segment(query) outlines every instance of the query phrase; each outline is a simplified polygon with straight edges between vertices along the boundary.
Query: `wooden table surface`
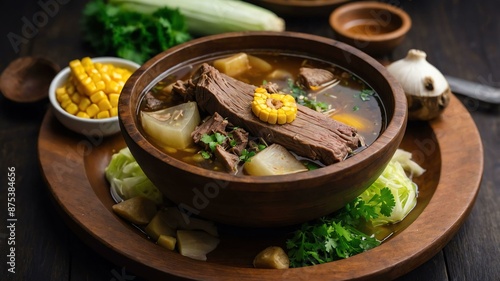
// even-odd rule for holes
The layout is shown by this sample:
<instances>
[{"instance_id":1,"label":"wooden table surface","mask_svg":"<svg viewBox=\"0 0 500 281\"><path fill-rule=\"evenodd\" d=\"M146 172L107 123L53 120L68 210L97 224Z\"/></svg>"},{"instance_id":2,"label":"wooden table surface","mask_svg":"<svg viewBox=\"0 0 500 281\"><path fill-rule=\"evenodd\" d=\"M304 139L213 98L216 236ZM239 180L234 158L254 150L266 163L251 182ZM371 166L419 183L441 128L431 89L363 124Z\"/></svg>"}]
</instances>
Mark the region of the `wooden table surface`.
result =
<instances>
[{"instance_id":1,"label":"wooden table surface","mask_svg":"<svg viewBox=\"0 0 500 281\"><path fill-rule=\"evenodd\" d=\"M119 264L115 264L100 256L81 241L63 222L50 200L37 157L37 139L42 119L48 107L48 100L27 104L17 104L0 96L0 183L0 280L141 280ZM473 1L453 0L433 1L429 0L411 1L388 1L401 7L412 16L413 27L404 41L392 54L392 59L402 58L410 48L423 49L428 55L428 60L444 73L500 88L500 5L494 0ZM476 202L469 216L453 239L436 256L397 280L500 280L500 148L500 114L498 106L485 104L459 96L474 120L482 137L484 149L484 175ZM10 61L20 56L34 55L47 57L63 67L69 60L93 54L82 42L82 34L79 25L82 8L86 1L72 0L42 0L38 1L3 1L0 10L0 70L4 69ZM8 272L9 238L11 234L7 220L7 192L9 167L15 167L16 206L15 251L15 274ZM329 28L327 18L287 20L287 29L312 33L335 38L334 32ZM12 42L13 34L22 37L20 41ZM51 10L45 10L43 3L53 4ZM25 26L27 22L36 23L31 29Z\"/></svg>"}]
</instances>

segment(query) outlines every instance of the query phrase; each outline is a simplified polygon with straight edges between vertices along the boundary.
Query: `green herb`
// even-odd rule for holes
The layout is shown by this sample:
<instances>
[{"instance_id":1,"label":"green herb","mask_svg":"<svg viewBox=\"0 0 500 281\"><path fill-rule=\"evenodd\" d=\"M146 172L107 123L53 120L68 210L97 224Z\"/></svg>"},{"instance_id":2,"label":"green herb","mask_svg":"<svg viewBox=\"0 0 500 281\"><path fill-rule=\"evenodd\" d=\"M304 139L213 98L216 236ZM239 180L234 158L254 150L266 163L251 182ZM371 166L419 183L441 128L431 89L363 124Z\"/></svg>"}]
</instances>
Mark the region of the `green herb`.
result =
<instances>
[{"instance_id":1,"label":"green herb","mask_svg":"<svg viewBox=\"0 0 500 281\"><path fill-rule=\"evenodd\" d=\"M255 156L256 152L254 151L248 151L247 149L243 149L241 152L241 153L240 157L239 157L241 161L245 162L249 162L251 159L251 157Z\"/></svg>"},{"instance_id":2,"label":"green herb","mask_svg":"<svg viewBox=\"0 0 500 281\"><path fill-rule=\"evenodd\" d=\"M390 215L391 211L395 204L394 197L388 188L382 188L379 194L374 194L372 198L367 202L359 197L354 200L332 216L324 217L316 221L303 224L300 229L295 232L292 238L287 240L288 255L290 259L290 267L299 267L323 263L349 257L360 253L377 246L381 243L372 235L366 234L358 230L359 226L375 218L379 218L379 212L384 215Z\"/></svg>"},{"instance_id":3,"label":"green herb","mask_svg":"<svg viewBox=\"0 0 500 281\"><path fill-rule=\"evenodd\" d=\"M305 106L319 112L323 112L327 110L328 108L328 104L323 102L316 101L315 99L309 99L307 96L307 92L303 89L297 85L296 85L292 79L288 79L287 82L289 88L289 92L295 99L297 103Z\"/></svg>"},{"instance_id":4,"label":"green herb","mask_svg":"<svg viewBox=\"0 0 500 281\"><path fill-rule=\"evenodd\" d=\"M216 148L217 145L222 145L225 141L227 137L224 135L220 133L216 132L216 133L208 135L209 134L203 134L200 140L204 143L208 145L211 152L214 152Z\"/></svg>"},{"instance_id":5,"label":"green herb","mask_svg":"<svg viewBox=\"0 0 500 281\"><path fill-rule=\"evenodd\" d=\"M375 247L381 243L372 235L366 234L359 230L363 225L368 223L373 227L392 223L396 223L404 219L417 203L418 186L407 176L406 172L416 171L415 175L419 175L426 170L410 159L411 154L399 148L378 179L366 189L361 195L334 214L303 224L300 229L294 232L293 237L287 240L287 247L291 267L298 267L323 263L349 257Z\"/></svg>"},{"instance_id":6,"label":"green herb","mask_svg":"<svg viewBox=\"0 0 500 281\"><path fill-rule=\"evenodd\" d=\"M187 41L192 38L188 32L185 19L178 9L165 8L158 8L154 13L150 14L143 13L127 10L109 3L106 3L102 0L93 0L86 5L83 11L83 18L84 40L100 55L114 55L140 63L142 63L159 53L171 47Z\"/></svg>"},{"instance_id":7,"label":"green herb","mask_svg":"<svg viewBox=\"0 0 500 281\"><path fill-rule=\"evenodd\" d=\"M371 95L372 96L374 95L374 91L370 89L362 89L359 94L359 98L363 101L367 101L371 99Z\"/></svg>"},{"instance_id":8,"label":"green herb","mask_svg":"<svg viewBox=\"0 0 500 281\"><path fill-rule=\"evenodd\" d=\"M358 105L353 106L353 110L352 108L353 111L358 111L360 109Z\"/></svg>"}]
</instances>

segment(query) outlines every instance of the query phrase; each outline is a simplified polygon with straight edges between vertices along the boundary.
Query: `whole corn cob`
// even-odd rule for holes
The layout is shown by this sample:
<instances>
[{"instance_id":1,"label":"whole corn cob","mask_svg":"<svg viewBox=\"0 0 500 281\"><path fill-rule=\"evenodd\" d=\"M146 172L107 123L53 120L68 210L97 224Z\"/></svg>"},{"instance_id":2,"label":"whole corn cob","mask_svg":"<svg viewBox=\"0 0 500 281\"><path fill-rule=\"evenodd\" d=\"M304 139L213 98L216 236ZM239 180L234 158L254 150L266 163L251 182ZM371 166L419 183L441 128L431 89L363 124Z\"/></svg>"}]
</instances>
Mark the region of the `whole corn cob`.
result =
<instances>
[{"instance_id":1,"label":"whole corn cob","mask_svg":"<svg viewBox=\"0 0 500 281\"><path fill-rule=\"evenodd\" d=\"M188 28L190 32L201 35L207 35L235 31L285 31L285 21L270 10L261 7L247 2L234 0L110 0L111 4L119 5L127 9L144 13L152 13L157 9L165 6L174 9L178 9L185 16Z\"/></svg>"},{"instance_id":2,"label":"whole corn cob","mask_svg":"<svg viewBox=\"0 0 500 281\"><path fill-rule=\"evenodd\" d=\"M111 117L118 115L118 103L119 95L126 81L132 73L128 69L116 67L111 64L93 63L89 56L79 60L74 60L69 63L71 73L67 83L56 90L56 97L62 108L71 114L83 118L92 118L99 119Z\"/></svg>"}]
</instances>

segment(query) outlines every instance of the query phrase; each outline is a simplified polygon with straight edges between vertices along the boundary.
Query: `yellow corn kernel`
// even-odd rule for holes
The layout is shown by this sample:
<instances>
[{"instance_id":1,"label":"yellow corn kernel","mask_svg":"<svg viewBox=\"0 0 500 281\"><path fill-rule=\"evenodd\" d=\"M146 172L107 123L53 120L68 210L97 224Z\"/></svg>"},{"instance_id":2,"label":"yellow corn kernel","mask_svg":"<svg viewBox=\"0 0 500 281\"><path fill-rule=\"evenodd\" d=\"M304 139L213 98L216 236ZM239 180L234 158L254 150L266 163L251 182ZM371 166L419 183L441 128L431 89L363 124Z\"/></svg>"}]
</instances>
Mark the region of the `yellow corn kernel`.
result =
<instances>
[{"instance_id":1,"label":"yellow corn kernel","mask_svg":"<svg viewBox=\"0 0 500 281\"><path fill-rule=\"evenodd\" d=\"M66 100L70 100L70 96L66 93L62 94L61 94L58 99L58 100L60 103Z\"/></svg>"},{"instance_id":2,"label":"yellow corn kernel","mask_svg":"<svg viewBox=\"0 0 500 281\"><path fill-rule=\"evenodd\" d=\"M71 71L73 75L78 76L83 75L87 75L83 66L81 64L79 65L78 65L71 67Z\"/></svg>"},{"instance_id":3,"label":"yellow corn kernel","mask_svg":"<svg viewBox=\"0 0 500 281\"><path fill-rule=\"evenodd\" d=\"M111 73L111 78L116 81L121 81L123 77L121 73L115 71Z\"/></svg>"},{"instance_id":4,"label":"yellow corn kernel","mask_svg":"<svg viewBox=\"0 0 500 281\"><path fill-rule=\"evenodd\" d=\"M92 103L90 99L86 97L82 97L79 103L79 108L81 111L85 111L87 108L87 107L91 105Z\"/></svg>"},{"instance_id":5,"label":"yellow corn kernel","mask_svg":"<svg viewBox=\"0 0 500 281\"><path fill-rule=\"evenodd\" d=\"M70 68L75 68L81 66L81 61L77 59L70 61L69 64Z\"/></svg>"},{"instance_id":6,"label":"yellow corn kernel","mask_svg":"<svg viewBox=\"0 0 500 281\"><path fill-rule=\"evenodd\" d=\"M98 112L97 117L98 119L109 118L110 116L109 111L105 110L107 111L102 111Z\"/></svg>"},{"instance_id":7,"label":"yellow corn kernel","mask_svg":"<svg viewBox=\"0 0 500 281\"><path fill-rule=\"evenodd\" d=\"M98 103L101 99L106 98L106 94L102 91L97 91L97 92L90 96L90 100L94 103Z\"/></svg>"},{"instance_id":8,"label":"yellow corn kernel","mask_svg":"<svg viewBox=\"0 0 500 281\"><path fill-rule=\"evenodd\" d=\"M74 85L70 83L69 82L66 86L66 92L71 95L75 93L76 90Z\"/></svg>"},{"instance_id":9,"label":"yellow corn kernel","mask_svg":"<svg viewBox=\"0 0 500 281\"><path fill-rule=\"evenodd\" d=\"M92 73L89 75L94 83L96 83L100 81L101 81L101 76L97 71L96 73Z\"/></svg>"},{"instance_id":10,"label":"yellow corn kernel","mask_svg":"<svg viewBox=\"0 0 500 281\"><path fill-rule=\"evenodd\" d=\"M116 81L112 80L111 80L106 83L106 85L105 92L110 93L118 93L122 90L119 87L119 86Z\"/></svg>"},{"instance_id":11,"label":"yellow corn kernel","mask_svg":"<svg viewBox=\"0 0 500 281\"><path fill-rule=\"evenodd\" d=\"M75 115L78 111L78 107L75 103L71 102L65 107L63 108L69 113L73 115Z\"/></svg>"},{"instance_id":12,"label":"yellow corn kernel","mask_svg":"<svg viewBox=\"0 0 500 281\"><path fill-rule=\"evenodd\" d=\"M76 115L76 116L81 118L85 118L89 119L90 117L87 113L83 111L79 111Z\"/></svg>"},{"instance_id":13,"label":"yellow corn kernel","mask_svg":"<svg viewBox=\"0 0 500 281\"><path fill-rule=\"evenodd\" d=\"M60 87L56 89L56 97L58 97L68 92L66 92L66 87L62 86L64 87Z\"/></svg>"},{"instance_id":14,"label":"yellow corn kernel","mask_svg":"<svg viewBox=\"0 0 500 281\"><path fill-rule=\"evenodd\" d=\"M111 117L118 116L118 109L117 107L113 107L109 109L109 113Z\"/></svg>"},{"instance_id":15,"label":"yellow corn kernel","mask_svg":"<svg viewBox=\"0 0 500 281\"><path fill-rule=\"evenodd\" d=\"M93 63L90 57L85 57L81 59L81 65L83 65L85 67L90 65L91 67L93 64Z\"/></svg>"},{"instance_id":16,"label":"yellow corn kernel","mask_svg":"<svg viewBox=\"0 0 500 281\"><path fill-rule=\"evenodd\" d=\"M82 96L78 93L74 92L76 93L71 94L71 96L70 97L73 103L78 104L80 103Z\"/></svg>"},{"instance_id":17,"label":"yellow corn kernel","mask_svg":"<svg viewBox=\"0 0 500 281\"><path fill-rule=\"evenodd\" d=\"M96 116L99 111L99 107L95 104L92 104L88 106L85 111L89 116L91 118L95 116Z\"/></svg>"},{"instance_id":18,"label":"yellow corn kernel","mask_svg":"<svg viewBox=\"0 0 500 281\"><path fill-rule=\"evenodd\" d=\"M119 98L119 94L115 93L112 93L108 95L109 101L112 107L117 107L118 105Z\"/></svg>"},{"instance_id":19,"label":"yellow corn kernel","mask_svg":"<svg viewBox=\"0 0 500 281\"><path fill-rule=\"evenodd\" d=\"M102 81L103 81L107 84L108 82L112 80L110 75L109 74L105 72L101 72L101 77Z\"/></svg>"},{"instance_id":20,"label":"yellow corn kernel","mask_svg":"<svg viewBox=\"0 0 500 281\"><path fill-rule=\"evenodd\" d=\"M104 81L102 80L95 82L96 87L96 91L104 91L106 87L106 85Z\"/></svg>"},{"instance_id":21,"label":"yellow corn kernel","mask_svg":"<svg viewBox=\"0 0 500 281\"><path fill-rule=\"evenodd\" d=\"M74 103L70 100L72 99L66 99L62 101L61 100L60 104L63 109L67 107L69 104Z\"/></svg>"},{"instance_id":22,"label":"yellow corn kernel","mask_svg":"<svg viewBox=\"0 0 500 281\"><path fill-rule=\"evenodd\" d=\"M107 98L104 98L100 100L97 104L101 112L102 111L106 111L113 107L112 106Z\"/></svg>"}]
</instances>

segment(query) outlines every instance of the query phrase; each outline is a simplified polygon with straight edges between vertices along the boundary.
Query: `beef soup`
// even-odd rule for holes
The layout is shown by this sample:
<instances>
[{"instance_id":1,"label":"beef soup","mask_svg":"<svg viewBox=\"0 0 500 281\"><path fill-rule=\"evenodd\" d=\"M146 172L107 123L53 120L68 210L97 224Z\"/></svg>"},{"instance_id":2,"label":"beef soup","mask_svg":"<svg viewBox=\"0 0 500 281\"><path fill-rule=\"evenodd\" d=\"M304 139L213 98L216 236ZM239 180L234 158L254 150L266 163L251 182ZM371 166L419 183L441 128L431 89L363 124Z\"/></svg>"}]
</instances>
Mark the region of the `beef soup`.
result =
<instances>
[{"instance_id":1,"label":"beef soup","mask_svg":"<svg viewBox=\"0 0 500 281\"><path fill-rule=\"evenodd\" d=\"M253 171L248 163L254 162L253 166L268 162L272 163L283 157L285 165L295 168L280 170L276 174L304 171L336 163L361 151L375 141L386 125L385 111L376 92L356 75L336 65L294 54L275 54L263 52L250 52L226 55L208 60L188 62L163 74L144 92L138 114L144 133L150 141L170 155L185 162L208 169L244 175L269 175ZM252 100L257 87L270 94L275 93L293 96L297 107L295 120L282 124L271 124L263 121L252 112ZM168 140L174 135L183 137L173 141ZM275 107L276 101L270 102L268 106ZM268 160L263 155L266 150Z\"/></svg>"}]
</instances>

